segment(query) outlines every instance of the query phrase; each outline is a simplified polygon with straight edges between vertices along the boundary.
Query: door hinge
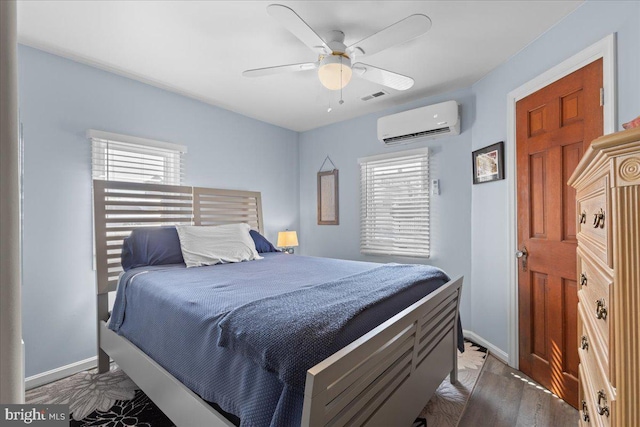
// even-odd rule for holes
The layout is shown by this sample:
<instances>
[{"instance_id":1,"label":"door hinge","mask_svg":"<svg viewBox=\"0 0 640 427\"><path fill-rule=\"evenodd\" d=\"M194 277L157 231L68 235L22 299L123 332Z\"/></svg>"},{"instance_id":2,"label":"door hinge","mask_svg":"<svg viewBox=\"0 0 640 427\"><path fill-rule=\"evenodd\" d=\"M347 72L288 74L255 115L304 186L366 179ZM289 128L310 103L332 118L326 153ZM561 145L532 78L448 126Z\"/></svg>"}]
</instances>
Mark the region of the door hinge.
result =
<instances>
[{"instance_id":1,"label":"door hinge","mask_svg":"<svg viewBox=\"0 0 640 427\"><path fill-rule=\"evenodd\" d=\"M600 88L600 106L604 106L604 88Z\"/></svg>"}]
</instances>

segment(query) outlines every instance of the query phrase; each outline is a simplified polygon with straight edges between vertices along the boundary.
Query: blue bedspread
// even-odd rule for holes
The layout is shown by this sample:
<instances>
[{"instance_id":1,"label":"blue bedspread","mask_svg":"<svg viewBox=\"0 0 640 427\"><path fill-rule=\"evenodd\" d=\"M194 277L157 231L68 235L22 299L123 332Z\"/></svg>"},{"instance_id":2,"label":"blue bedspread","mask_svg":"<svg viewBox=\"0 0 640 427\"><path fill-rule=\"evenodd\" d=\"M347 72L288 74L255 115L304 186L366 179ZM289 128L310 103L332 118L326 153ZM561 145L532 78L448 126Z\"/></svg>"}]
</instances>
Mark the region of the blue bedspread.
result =
<instances>
[{"instance_id":1,"label":"blue bedspread","mask_svg":"<svg viewBox=\"0 0 640 427\"><path fill-rule=\"evenodd\" d=\"M279 253L267 253L262 260L187 269L182 265L135 268L123 274L120 281L109 327L135 344L180 381L207 401L215 402L224 410L240 417L242 427L285 426L299 425L302 411L303 395L300 390L281 381L275 373L265 369L239 352L216 345L221 336L220 323L233 310L260 300L273 298L372 270L381 264L287 255ZM411 286L362 311L350 321L335 337L328 354L333 353L364 334L390 317L423 297L431 290L431 286Z\"/></svg>"},{"instance_id":2,"label":"blue bedspread","mask_svg":"<svg viewBox=\"0 0 640 427\"><path fill-rule=\"evenodd\" d=\"M309 288L255 301L235 309L225 316L219 324L221 332L218 344L241 353L267 370L275 372L282 381L292 387L303 392L306 376L306 371L332 354L332 345L337 335L349 321L361 312L399 292L413 286L426 286L429 293L449 280L448 276L439 269L424 265L386 264L370 270Z\"/></svg>"}]
</instances>

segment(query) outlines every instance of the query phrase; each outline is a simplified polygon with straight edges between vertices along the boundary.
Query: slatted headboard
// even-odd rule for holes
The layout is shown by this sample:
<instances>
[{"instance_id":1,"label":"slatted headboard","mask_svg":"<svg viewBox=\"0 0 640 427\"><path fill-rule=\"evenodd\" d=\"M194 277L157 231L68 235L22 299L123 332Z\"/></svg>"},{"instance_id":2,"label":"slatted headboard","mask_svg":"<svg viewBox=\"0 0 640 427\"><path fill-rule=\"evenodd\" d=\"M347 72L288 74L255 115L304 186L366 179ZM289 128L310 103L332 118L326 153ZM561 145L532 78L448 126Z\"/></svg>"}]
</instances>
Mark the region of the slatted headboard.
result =
<instances>
[{"instance_id":1,"label":"slatted headboard","mask_svg":"<svg viewBox=\"0 0 640 427\"><path fill-rule=\"evenodd\" d=\"M94 221L97 279L97 295L104 294L116 289L119 274L122 270L120 259L123 239L130 234L133 229L142 227L184 224L201 225L218 225L244 222L263 233L263 224L260 192L215 189L195 187L94 180Z\"/></svg>"}]
</instances>

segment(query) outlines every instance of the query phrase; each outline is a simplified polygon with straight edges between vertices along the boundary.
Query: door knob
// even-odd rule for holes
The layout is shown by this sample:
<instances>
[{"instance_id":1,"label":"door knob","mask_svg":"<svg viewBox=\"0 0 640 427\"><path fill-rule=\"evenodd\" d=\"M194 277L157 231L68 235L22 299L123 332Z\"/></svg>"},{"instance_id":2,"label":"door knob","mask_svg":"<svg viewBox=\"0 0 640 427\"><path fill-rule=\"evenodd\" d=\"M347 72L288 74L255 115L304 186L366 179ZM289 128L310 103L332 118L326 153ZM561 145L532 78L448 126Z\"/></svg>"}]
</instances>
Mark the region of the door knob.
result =
<instances>
[{"instance_id":1,"label":"door knob","mask_svg":"<svg viewBox=\"0 0 640 427\"><path fill-rule=\"evenodd\" d=\"M522 249L517 251L516 253L516 257L521 260L522 264L522 269L523 271L527 271L527 261L528 253L525 245L524 247L523 245Z\"/></svg>"}]
</instances>

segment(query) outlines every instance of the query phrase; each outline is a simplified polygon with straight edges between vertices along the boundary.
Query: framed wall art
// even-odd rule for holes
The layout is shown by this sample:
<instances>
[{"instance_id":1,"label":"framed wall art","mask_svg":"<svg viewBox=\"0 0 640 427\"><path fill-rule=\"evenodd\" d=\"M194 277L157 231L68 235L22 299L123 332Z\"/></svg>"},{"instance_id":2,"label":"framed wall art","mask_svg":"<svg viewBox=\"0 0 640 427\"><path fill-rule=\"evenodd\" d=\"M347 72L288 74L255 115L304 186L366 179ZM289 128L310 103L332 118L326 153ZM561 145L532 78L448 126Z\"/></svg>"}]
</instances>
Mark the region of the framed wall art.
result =
<instances>
[{"instance_id":1,"label":"framed wall art","mask_svg":"<svg viewBox=\"0 0 640 427\"><path fill-rule=\"evenodd\" d=\"M339 209L338 178L338 169L334 169L330 171L321 171L317 174L318 220L318 225L339 225Z\"/></svg>"},{"instance_id":2,"label":"framed wall art","mask_svg":"<svg viewBox=\"0 0 640 427\"><path fill-rule=\"evenodd\" d=\"M499 142L497 143L472 152L473 168L473 184L479 184L504 179L504 142Z\"/></svg>"}]
</instances>

